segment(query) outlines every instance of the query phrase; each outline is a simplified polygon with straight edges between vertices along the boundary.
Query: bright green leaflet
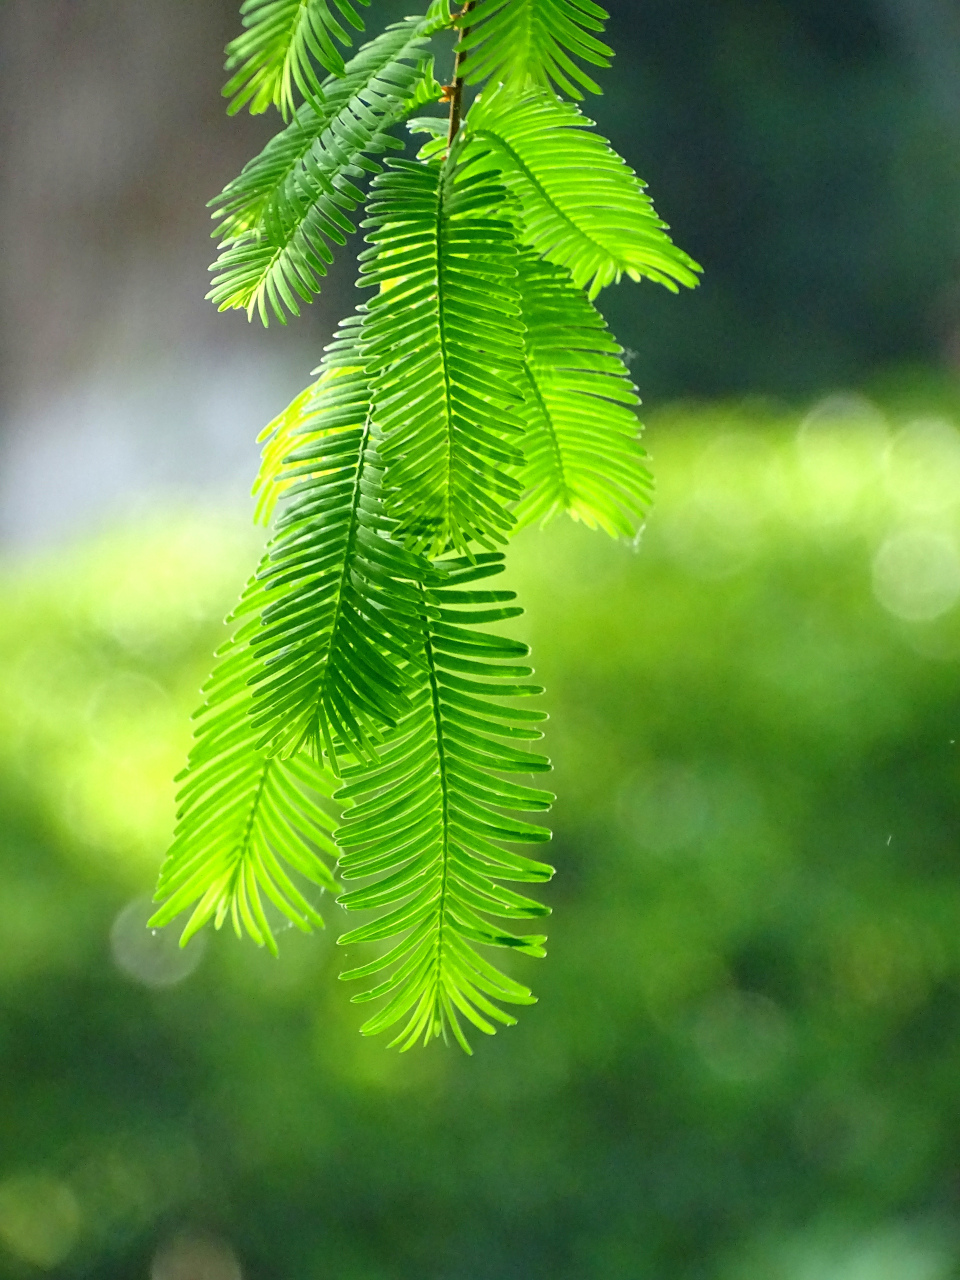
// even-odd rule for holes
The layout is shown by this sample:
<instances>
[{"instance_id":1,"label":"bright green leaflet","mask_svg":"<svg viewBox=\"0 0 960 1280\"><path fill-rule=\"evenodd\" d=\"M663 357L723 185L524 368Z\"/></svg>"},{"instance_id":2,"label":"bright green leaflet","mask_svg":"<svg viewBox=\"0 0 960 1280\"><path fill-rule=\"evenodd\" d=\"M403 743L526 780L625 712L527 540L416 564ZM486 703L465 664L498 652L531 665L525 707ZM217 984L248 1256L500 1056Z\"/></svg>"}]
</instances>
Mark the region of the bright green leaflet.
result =
<instances>
[{"instance_id":1,"label":"bright green leaflet","mask_svg":"<svg viewBox=\"0 0 960 1280\"><path fill-rule=\"evenodd\" d=\"M469 32L462 45L468 52L466 79L471 84L487 81L504 83L508 91L523 90L532 85L561 92L579 100L583 89L599 94L600 88L580 65L580 60L599 68L609 67L613 51L593 33L603 33L607 12L590 0L482 0L460 18L458 23Z\"/></svg>"},{"instance_id":2,"label":"bright green leaflet","mask_svg":"<svg viewBox=\"0 0 960 1280\"><path fill-rule=\"evenodd\" d=\"M589 131L591 124L576 107L542 91L532 91L518 101L500 89L477 100L466 120L466 156L473 170L497 174L517 199L521 239L549 261L566 268L577 285L587 289L591 298L624 275L634 280L651 279L675 291L678 284L696 285L699 266L672 243L664 223L658 218L640 180L600 135Z\"/></svg>"},{"instance_id":3,"label":"bright green leaflet","mask_svg":"<svg viewBox=\"0 0 960 1280\"><path fill-rule=\"evenodd\" d=\"M248 104L252 113L262 113L272 105L278 107L286 118L293 107L295 89L309 99L322 98L322 89L313 64L315 59L325 70L340 76L345 70L342 55L332 40L349 46L350 37L335 15L334 9L356 30L362 30L363 24L348 0L246 0L245 0L240 9L245 31L228 45L226 69L235 73L224 88L224 96L231 98L227 113L234 114ZM359 0L365 6L370 0Z\"/></svg>"},{"instance_id":4,"label":"bright green leaflet","mask_svg":"<svg viewBox=\"0 0 960 1280\"><path fill-rule=\"evenodd\" d=\"M373 157L401 145L388 129L440 94L426 53L430 23L425 19L411 19L394 26L366 46L347 65L341 78L330 77L323 83L320 103L304 102L289 125L211 202L222 242L209 297L221 310L239 308L258 312L265 325L271 311L282 323L315 295L334 255L330 245L343 246L354 227L347 215L364 202L356 181L380 170Z\"/></svg>"},{"instance_id":5,"label":"bright green leaflet","mask_svg":"<svg viewBox=\"0 0 960 1280\"><path fill-rule=\"evenodd\" d=\"M222 650L205 690L206 700L197 715L194 746L179 781L177 829L158 882L157 895L165 903L149 923L160 927L192 907L183 935L184 943L212 917L218 929L229 915L238 934L245 929L256 942L276 951L274 935L263 906L264 897L304 932L324 924L313 900L319 891L336 889L327 859L336 859L336 847L331 838L334 822L319 800L332 792L330 776L307 754L283 761L258 749L250 715L251 693L248 681L257 667L249 641L258 626L265 591L256 577L250 582L231 621L241 624Z\"/></svg>"},{"instance_id":6,"label":"bright green leaflet","mask_svg":"<svg viewBox=\"0 0 960 1280\"><path fill-rule=\"evenodd\" d=\"M380 497L381 469L373 432L369 387L358 344L358 323L347 322L329 349L311 404L312 411L298 429L310 439L288 455L282 513L260 577L265 586L260 627L250 641L261 664L252 679L255 699L251 714L261 745L287 758L306 746L319 758L324 751L335 767L338 742L361 758L373 759L381 726L391 726L404 708L405 657L416 635L421 567L416 558L390 538L392 523L384 513Z\"/></svg>"},{"instance_id":7,"label":"bright green leaflet","mask_svg":"<svg viewBox=\"0 0 960 1280\"><path fill-rule=\"evenodd\" d=\"M488 1034L516 1020L496 1003L533 1004L531 991L492 966L476 949L477 944L543 956L543 935L516 935L489 921L490 916L515 920L545 916L547 909L500 882L549 880L553 868L502 848L502 842L526 844L550 839L549 830L503 814L503 810L545 810L554 798L548 793L505 780L501 775L538 773L550 768L546 757L524 749L521 743L541 737L539 726L546 713L501 703L542 691L527 682L526 645L476 629L477 624L502 621L518 614L512 591L463 590L502 568L502 556L485 554L474 564L466 559L439 564L438 582L422 589L422 662L409 713L386 742L377 766L352 768L337 798L348 803L337 839L343 852L339 863L342 879L372 881L341 896L340 902L350 910L379 910L379 918L340 937L341 944L401 939L376 959L343 975L349 979L389 974L354 1001L386 1000L361 1029L368 1036L402 1023L393 1043L403 1048L449 1033L469 1052L460 1018Z\"/></svg>"},{"instance_id":8,"label":"bright green leaflet","mask_svg":"<svg viewBox=\"0 0 960 1280\"><path fill-rule=\"evenodd\" d=\"M513 512L519 524L545 523L564 511L591 527L599 527L612 536L636 537L649 506L653 483L644 463L645 455L637 437L635 408L640 402L621 358L622 351L594 306L565 271L528 253L521 257L519 278L525 334L524 452L523 497Z\"/></svg>"},{"instance_id":9,"label":"bright green leaflet","mask_svg":"<svg viewBox=\"0 0 960 1280\"><path fill-rule=\"evenodd\" d=\"M512 1007L535 1003L522 966L545 953L543 934L515 932L513 922L542 918L549 909L510 885L549 881L553 869L527 852L551 832L519 815L546 811L554 797L530 783L550 765L531 745L543 731L526 645L488 629L520 616L512 591L491 589L513 531L566 513L615 537L636 538L652 491L636 415L639 400L615 342L592 299L623 276L672 288L696 285L700 268L671 239L638 178L570 101L598 88L586 69L606 67L612 51L600 40L606 13L590 0L481 0L453 14L445 0L381 33L345 64L338 49L360 18L345 0L245 0L245 32L228 49L230 109L278 107L289 123L212 203L222 242L211 297L220 306L284 321L317 293L333 252L354 228L350 215L365 206L360 280L368 299L340 326L311 385L267 427L257 485L257 518L274 523L267 549L244 593L208 684L181 790L175 839L161 873L155 924L185 919L185 939L212 918L275 950L276 919L308 930L323 923L317 901L335 888L341 908L366 914L339 942L364 949L344 978L372 980L353 1000L374 1005L362 1033L389 1031L400 1049L441 1037L471 1052L469 1034L513 1024ZM458 40L453 84L442 88L433 78L431 38L446 30ZM404 145L394 131L404 122L430 136L416 159L377 158ZM410 119L442 95L450 114ZM465 82L481 88L463 119Z\"/></svg>"},{"instance_id":10,"label":"bright green leaflet","mask_svg":"<svg viewBox=\"0 0 960 1280\"><path fill-rule=\"evenodd\" d=\"M487 548L504 540L513 522L507 506L521 494L513 473L521 464L518 386L523 352L523 331L516 281L518 246L511 221L490 211L506 194L490 181L460 181L455 155L449 161L395 162L372 186L368 239L374 247L362 256L369 283L381 286L364 319L364 345L377 419L384 435L381 451L386 467L387 503L411 545L436 555L449 545L465 552L473 541Z\"/></svg>"}]
</instances>

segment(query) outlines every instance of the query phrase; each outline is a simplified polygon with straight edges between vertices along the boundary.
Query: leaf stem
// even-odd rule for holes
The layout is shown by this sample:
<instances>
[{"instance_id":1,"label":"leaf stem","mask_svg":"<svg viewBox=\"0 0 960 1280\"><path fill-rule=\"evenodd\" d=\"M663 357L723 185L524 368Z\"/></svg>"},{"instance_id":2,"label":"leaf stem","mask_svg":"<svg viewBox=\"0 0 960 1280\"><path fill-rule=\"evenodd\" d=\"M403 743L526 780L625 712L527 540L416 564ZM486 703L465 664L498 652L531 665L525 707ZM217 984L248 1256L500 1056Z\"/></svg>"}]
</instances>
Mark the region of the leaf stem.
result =
<instances>
[{"instance_id":1,"label":"leaf stem","mask_svg":"<svg viewBox=\"0 0 960 1280\"><path fill-rule=\"evenodd\" d=\"M450 99L450 110L447 146L448 154L458 133L461 121L463 88L464 84L463 65L468 53L461 46L470 33L470 28L461 26L455 56L453 78ZM461 19L471 12L476 0L467 0L460 15Z\"/></svg>"},{"instance_id":2,"label":"leaf stem","mask_svg":"<svg viewBox=\"0 0 960 1280\"><path fill-rule=\"evenodd\" d=\"M437 936L435 954L436 992L435 990L431 1029L425 1037L424 1045L431 1037L446 1033L441 996L445 958L444 937L451 853L450 844L450 788L447 766L447 755L444 738L444 724L437 673L437 666L430 628L429 613L422 614L425 636L425 651L427 662L432 714L434 723L438 755L438 776L441 794L441 828L442 832L440 884L437 905ZM420 588L421 598L426 605L426 593L421 583Z\"/></svg>"}]
</instances>

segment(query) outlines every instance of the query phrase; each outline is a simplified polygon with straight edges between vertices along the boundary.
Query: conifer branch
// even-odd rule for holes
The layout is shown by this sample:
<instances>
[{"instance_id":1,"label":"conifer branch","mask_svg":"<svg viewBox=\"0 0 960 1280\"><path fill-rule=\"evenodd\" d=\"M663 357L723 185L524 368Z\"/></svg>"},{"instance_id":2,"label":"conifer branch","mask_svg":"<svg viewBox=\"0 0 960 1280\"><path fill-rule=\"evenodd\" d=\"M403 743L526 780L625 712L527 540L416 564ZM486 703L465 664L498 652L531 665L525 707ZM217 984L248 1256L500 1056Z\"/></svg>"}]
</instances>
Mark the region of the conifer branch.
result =
<instances>
[{"instance_id":1,"label":"conifer branch","mask_svg":"<svg viewBox=\"0 0 960 1280\"><path fill-rule=\"evenodd\" d=\"M448 154L459 131L462 115L462 103L464 83L464 63L467 56L466 41L470 34L470 26L461 26L455 56L453 77L449 96L450 106L447 145ZM474 8L475 0L467 0L459 19L466 17Z\"/></svg>"},{"instance_id":2,"label":"conifer branch","mask_svg":"<svg viewBox=\"0 0 960 1280\"><path fill-rule=\"evenodd\" d=\"M545 937L513 932L513 921L542 920L550 908L510 887L549 881L553 867L516 849L549 841L551 831L517 815L545 812L554 797L524 780L551 767L534 749L547 714L524 704L536 693L525 644L487 628L520 616L512 591L490 590L486 580L504 570L502 547L517 528L565 514L616 536L633 537L645 516L651 485L639 439L638 400L616 342L590 299L623 276L677 286L696 284L699 267L673 244L638 178L570 101L599 89L584 67L605 68L613 51L600 40L607 15L594 0L467 0L454 15L449 0L431 0L427 13L389 27L344 63L348 34L332 10L359 31L358 0L243 0L244 33L229 46L231 111L278 106L290 122L213 202L221 242L212 300L284 321L317 293L334 251L354 229L350 214L365 207L361 282L370 299L340 326L310 387L268 426L257 492L261 519L278 510L275 531L207 685L181 790L176 831L158 886L157 926L189 911L185 935L229 919L261 945L276 948L268 909L305 931L322 925L316 898L342 884L341 905L367 918L338 941L374 948L343 978L375 980L353 1000L377 1005L361 1032L393 1031L400 1049L441 1036L469 1051L468 1029L489 1034L516 1021L509 1008L536 1002L529 988L487 956L543 957ZM403 147L393 130L418 109L440 99L450 112L407 121L430 137L415 161L380 158ZM436 84L428 45L434 32L458 28L451 84ZM467 113L462 96L467 83L483 89ZM345 810L335 834L331 799Z\"/></svg>"}]
</instances>

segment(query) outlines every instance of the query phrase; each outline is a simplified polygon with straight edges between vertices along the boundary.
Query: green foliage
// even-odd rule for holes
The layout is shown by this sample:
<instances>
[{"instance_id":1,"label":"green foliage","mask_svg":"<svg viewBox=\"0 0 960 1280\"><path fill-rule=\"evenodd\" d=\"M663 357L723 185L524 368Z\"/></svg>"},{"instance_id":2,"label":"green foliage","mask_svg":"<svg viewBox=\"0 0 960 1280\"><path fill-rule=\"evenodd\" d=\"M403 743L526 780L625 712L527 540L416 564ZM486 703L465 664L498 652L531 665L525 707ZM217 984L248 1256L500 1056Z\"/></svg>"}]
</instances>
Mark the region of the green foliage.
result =
<instances>
[{"instance_id":1,"label":"green foliage","mask_svg":"<svg viewBox=\"0 0 960 1280\"><path fill-rule=\"evenodd\" d=\"M608 68L614 51L590 32L603 32L608 13L590 0L482 0L459 18L459 25L468 32L462 46L469 54L466 78L470 83L501 82L510 90L523 90L531 84L546 89L554 88L579 100L582 88L594 93L602 92L593 79L568 55L572 54L595 67Z\"/></svg>"},{"instance_id":2,"label":"green foliage","mask_svg":"<svg viewBox=\"0 0 960 1280\"><path fill-rule=\"evenodd\" d=\"M256 669L249 637L257 630L265 592L260 580L253 578L234 615L241 626L219 652L217 664L204 690L206 696L186 769L181 773L176 835L161 873L157 893L165 902L150 923L157 927L168 923L188 907L195 907L183 932L184 943L212 917L218 929L229 915L239 936L242 926L256 942L276 951L274 935L263 908L261 893L289 920L305 932L324 923L315 907L291 878L290 871L319 890L336 888L323 854L337 856L331 837L333 822L318 801L331 792L327 777L307 754L283 760L259 750L250 714L250 676Z\"/></svg>"},{"instance_id":3,"label":"green foliage","mask_svg":"<svg viewBox=\"0 0 960 1280\"><path fill-rule=\"evenodd\" d=\"M635 536L649 504L651 482L637 434L634 407L640 403L621 358L622 350L611 337L601 315L565 271L526 253L519 260L519 279L525 343L524 446L523 497L513 512L520 525L537 520L543 524L564 511L592 527L599 526L612 536Z\"/></svg>"},{"instance_id":4,"label":"green foliage","mask_svg":"<svg viewBox=\"0 0 960 1280\"><path fill-rule=\"evenodd\" d=\"M604 67L610 51L594 35L606 15L589 0L487 0L454 18L444 2L385 31L344 66L329 37L347 38L324 3L246 3L245 35L230 46L232 108L293 110L294 88L305 97L290 123L213 203L222 241L211 297L220 306L284 319L317 292L333 251L354 228L348 216L367 202L360 284L373 292L328 347L317 381L268 427L256 491L258 519L280 512L262 564L241 603L240 625L211 680L182 794L180 826L160 882L161 923L193 906L186 934L229 915L258 942L274 945L259 891L296 925L308 930L320 917L280 863L322 888L333 882L317 850L329 851L327 810L311 804L345 779L336 801L346 807L336 838L340 879L363 882L340 896L343 906L375 915L340 941L391 945L345 976L385 975L358 999L387 1001L362 1027L367 1035L401 1024L393 1042L402 1048L443 1035L468 1050L467 1026L489 1033L515 1020L501 1005L532 1003L529 988L491 965L478 946L542 957L544 937L513 935L492 921L542 916L547 910L503 882L547 880L553 871L511 847L549 839L549 831L502 812L546 809L552 797L509 777L545 771L549 762L517 745L538 738L544 713L503 703L529 693L526 645L483 628L521 615L510 594L472 588L503 566L499 549L519 525L565 512L616 537L637 535L651 489L635 412L639 399L592 297L623 275L676 287L696 285L698 266L673 245L636 175L553 86L574 96L595 86L573 57ZM430 35L460 27L453 86L437 86L427 50ZM432 137L415 160L374 158L402 145L390 131L404 120ZM450 119L409 117L443 92ZM461 121L464 72L484 89ZM311 60L332 73L321 85ZM357 184L372 176L368 198Z\"/></svg>"},{"instance_id":5,"label":"green foliage","mask_svg":"<svg viewBox=\"0 0 960 1280\"><path fill-rule=\"evenodd\" d=\"M426 19L411 19L395 25L367 45L347 65L341 77L324 80L321 100L302 103L290 125L273 139L211 203L222 244L209 297L222 310L239 308L258 312L265 325L269 310L284 323L287 311L299 315L299 301L310 301L333 258L329 242L341 246L354 228L348 216L364 199L355 181L380 169L372 157L402 146L388 130L415 109L440 95L426 51L430 26Z\"/></svg>"},{"instance_id":6,"label":"green foliage","mask_svg":"<svg viewBox=\"0 0 960 1280\"><path fill-rule=\"evenodd\" d=\"M636 281L647 277L675 291L677 284L696 285L698 266L672 243L636 175L599 135L587 131L591 124L574 105L542 92L531 93L518 102L502 90L479 100L467 118L466 168L497 173L519 205L519 231L522 239L547 260L567 269L577 285L588 289L590 298L625 274Z\"/></svg>"},{"instance_id":7,"label":"green foliage","mask_svg":"<svg viewBox=\"0 0 960 1280\"><path fill-rule=\"evenodd\" d=\"M508 505L520 496L521 486L511 473L522 465L520 422L516 420L523 349L523 331L516 282L517 243L511 221L490 211L504 203L505 191L487 179L466 180L457 167L433 159L420 163L398 162L375 182L371 198L365 284L381 286L364 320L365 349L377 418L385 436L382 445L389 504L411 546L441 554L448 545L465 552L473 540L486 547L503 541L513 522Z\"/></svg>"},{"instance_id":8,"label":"green foliage","mask_svg":"<svg viewBox=\"0 0 960 1280\"><path fill-rule=\"evenodd\" d=\"M349 46L350 37L335 17L327 0L244 0L241 10L245 32L228 44L226 69L235 73L223 89L224 96L231 99L227 112L234 114L248 104L252 113L262 113L272 105L280 108L285 119L293 107L295 88L307 98L323 99L323 90L313 66L313 58L325 69L337 75L344 74L343 58L332 39ZM333 0L334 6L351 27L361 31L364 25L348 0ZM365 6L370 0L359 0Z\"/></svg>"},{"instance_id":9,"label":"green foliage","mask_svg":"<svg viewBox=\"0 0 960 1280\"><path fill-rule=\"evenodd\" d=\"M388 998L386 1005L360 1028L370 1036L405 1020L393 1043L405 1049L449 1032L470 1053L457 1013L487 1034L516 1020L494 1003L533 1004L531 991L497 970L478 953L475 944L511 949L532 956L543 956L544 936L519 936L489 924L488 915L514 920L547 915L543 906L497 882L549 880L553 868L503 849L501 844L549 841L549 830L505 815L499 810L547 810L552 795L504 780L501 776L549 770L548 759L514 745L539 738L544 712L501 705L498 699L541 693L541 688L528 684L527 645L475 629L479 625L517 617L513 591L463 590L502 568L502 556L487 554L474 563L465 558L441 563L439 583L422 588L422 651L416 654L418 680L411 696L411 710L385 744L375 768L352 768L337 798L349 803L337 839L343 852L339 865L343 880L377 878L339 898L349 910L379 909L386 914L340 937L342 944L402 939L377 959L341 975L350 980L392 969L389 976L354 1001Z\"/></svg>"},{"instance_id":10,"label":"green foliage","mask_svg":"<svg viewBox=\"0 0 960 1280\"><path fill-rule=\"evenodd\" d=\"M417 628L420 563L388 536L393 526L383 512L380 494L382 472L373 437L368 381L357 350L356 324L347 323L329 350L311 407L300 428L310 440L288 455L286 475L292 482L283 495L283 512L261 576L266 588L261 627L252 640L260 666L254 676L253 723L264 745L286 757L306 747L336 763L336 742L363 758L371 759L380 726L392 726L403 707L405 660Z\"/></svg>"},{"instance_id":11,"label":"green foliage","mask_svg":"<svg viewBox=\"0 0 960 1280\"><path fill-rule=\"evenodd\" d=\"M310 385L264 428L257 440L262 446L260 467L252 488L252 494L256 500L254 524L269 525L275 511L279 495L292 483L284 474L284 460L295 446L295 440L310 415L313 399L318 389L316 383Z\"/></svg>"}]
</instances>

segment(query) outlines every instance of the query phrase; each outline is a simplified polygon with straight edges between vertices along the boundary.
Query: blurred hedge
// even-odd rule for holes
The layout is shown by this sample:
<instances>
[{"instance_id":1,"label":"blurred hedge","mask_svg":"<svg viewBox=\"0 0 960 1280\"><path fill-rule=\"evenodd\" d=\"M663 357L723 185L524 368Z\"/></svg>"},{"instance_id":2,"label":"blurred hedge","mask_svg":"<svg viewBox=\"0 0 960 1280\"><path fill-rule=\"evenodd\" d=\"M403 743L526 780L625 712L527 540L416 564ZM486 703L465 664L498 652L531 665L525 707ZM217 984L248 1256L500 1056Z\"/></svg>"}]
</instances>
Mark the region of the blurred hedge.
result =
<instances>
[{"instance_id":1,"label":"blurred hedge","mask_svg":"<svg viewBox=\"0 0 960 1280\"><path fill-rule=\"evenodd\" d=\"M3 570L0 648L0 1274L116 1277L151 1274L158 1280L230 1280L232 1249L249 1277L651 1278L741 1280L943 1280L957 1273L960 1112L960 770L960 435L945 417L884 416L866 401L839 396L798 418L762 404L664 413L650 434L661 488L655 512L637 549L567 525L522 538L510 573L529 609L524 624L549 695L557 803L550 958L525 969L542 1002L468 1061L442 1049L399 1057L355 1034L360 1018L337 983L334 939L286 934L278 963L224 933L187 955L183 982L169 940L139 930L172 818L172 784L189 736L187 717L256 542L234 516L182 512L128 526L80 548Z\"/></svg>"}]
</instances>

